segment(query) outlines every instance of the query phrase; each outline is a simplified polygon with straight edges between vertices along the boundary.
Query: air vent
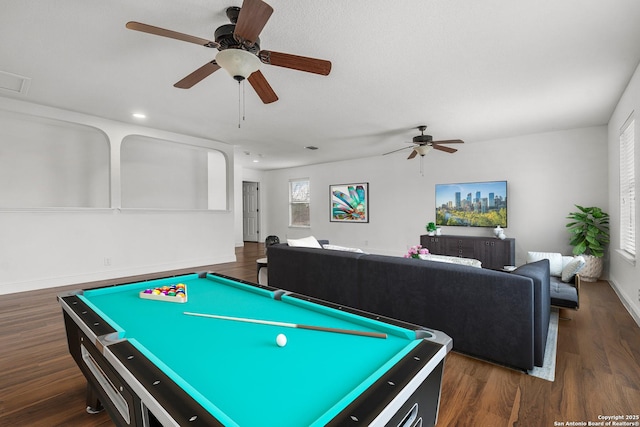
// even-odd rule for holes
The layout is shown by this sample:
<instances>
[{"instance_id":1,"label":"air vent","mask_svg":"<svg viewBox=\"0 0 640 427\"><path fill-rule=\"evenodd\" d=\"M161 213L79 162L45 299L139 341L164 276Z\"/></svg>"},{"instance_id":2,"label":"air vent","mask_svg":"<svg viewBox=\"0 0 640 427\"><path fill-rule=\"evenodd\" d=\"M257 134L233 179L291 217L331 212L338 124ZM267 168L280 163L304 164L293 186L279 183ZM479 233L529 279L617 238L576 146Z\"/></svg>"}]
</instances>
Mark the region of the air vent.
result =
<instances>
[{"instance_id":1,"label":"air vent","mask_svg":"<svg viewBox=\"0 0 640 427\"><path fill-rule=\"evenodd\" d=\"M16 94L26 95L31 82L31 78L26 77L11 73L0 71L0 90Z\"/></svg>"}]
</instances>

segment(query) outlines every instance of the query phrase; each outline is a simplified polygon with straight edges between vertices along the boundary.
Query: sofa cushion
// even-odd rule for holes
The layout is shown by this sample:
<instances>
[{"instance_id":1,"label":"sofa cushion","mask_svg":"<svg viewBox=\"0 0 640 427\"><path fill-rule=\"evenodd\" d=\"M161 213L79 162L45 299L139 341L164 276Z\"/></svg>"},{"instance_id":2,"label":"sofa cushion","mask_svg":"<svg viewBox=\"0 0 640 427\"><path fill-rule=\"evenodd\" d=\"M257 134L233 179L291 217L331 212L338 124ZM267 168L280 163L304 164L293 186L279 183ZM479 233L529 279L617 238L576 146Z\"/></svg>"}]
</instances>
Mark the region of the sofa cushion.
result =
<instances>
[{"instance_id":1,"label":"sofa cushion","mask_svg":"<svg viewBox=\"0 0 640 427\"><path fill-rule=\"evenodd\" d=\"M577 288L571 284L562 281L558 278L552 277L550 281L550 291L551 303L553 306L566 308L577 309L579 304Z\"/></svg>"},{"instance_id":2,"label":"sofa cushion","mask_svg":"<svg viewBox=\"0 0 640 427\"><path fill-rule=\"evenodd\" d=\"M537 252L531 251L527 253L527 263L530 263L542 260L543 259L548 259L549 261L550 275L553 276L560 277L562 273L563 263L563 259L561 253L547 252Z\"/></svg>"},{"instance_id":3,"label":"sofa cushion","mask_svg":"<svg viewBox=\"0 0 640 427\"><path fill-rule=\"evenodd\" d=\"M581 256L576 256L569 262L564 266L562 271L561 278L563 282L568 282L572 281L576 274L583 268L587 261Z\"/></svg>"},{"instance_id":4,"label":"sofa cushion","mask_svg":"<svg viewBox=\"0 0 640 427\"><path fill-rule=\"evenodd\" d=\"M318 241L314 236L308 236L308 237L297 239L287 239L288 246L297 247L320 248L323 248Z\"/></svg>"}]
</instances>

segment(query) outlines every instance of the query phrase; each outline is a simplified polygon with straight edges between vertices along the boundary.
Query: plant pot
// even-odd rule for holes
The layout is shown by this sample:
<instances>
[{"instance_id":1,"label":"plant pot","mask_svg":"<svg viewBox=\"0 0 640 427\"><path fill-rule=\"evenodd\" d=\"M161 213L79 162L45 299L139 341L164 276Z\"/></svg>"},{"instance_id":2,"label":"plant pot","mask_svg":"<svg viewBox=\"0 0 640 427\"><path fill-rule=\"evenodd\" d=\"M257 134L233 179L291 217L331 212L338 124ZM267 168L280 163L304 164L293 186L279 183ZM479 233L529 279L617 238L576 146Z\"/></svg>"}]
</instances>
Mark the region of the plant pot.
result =
<instances>
[{"instance_id":1,"label":"plant pot","mask_svg":"<svg viewBox=\"0 0 640 427\"><path fill-rule=\"evenodd\" d=\"M584 266L579 273L581 280L587 282L593 282L598 281L602 273L603 267L603 257L595 257L591 255L586 255L582 254L586 262Z\"/></svg>"}]
</instances>

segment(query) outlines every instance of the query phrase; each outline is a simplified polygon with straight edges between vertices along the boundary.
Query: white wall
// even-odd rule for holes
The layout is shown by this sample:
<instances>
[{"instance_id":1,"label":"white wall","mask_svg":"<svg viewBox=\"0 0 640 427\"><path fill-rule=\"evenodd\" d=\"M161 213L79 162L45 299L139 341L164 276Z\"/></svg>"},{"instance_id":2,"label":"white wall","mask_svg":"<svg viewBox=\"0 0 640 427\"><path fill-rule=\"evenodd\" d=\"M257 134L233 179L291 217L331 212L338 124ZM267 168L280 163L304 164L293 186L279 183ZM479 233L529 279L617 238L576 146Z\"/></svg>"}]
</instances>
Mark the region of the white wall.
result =
<instances>
[{"instance_id":1,"label":"white wall","mask_svg":"<svg viewBox=\"0 0 640 427\"><path fill-rule=\"evenodd\" d=\"M139 209L123 209L120 173L120 144L129 135L137 135L174 142L188 146L219 150L226 158L226 180L227 206L234 207L233 160L233 147L223 143L111 121L95 117L4 98L0 98L0 109L91 126L100 129L108 136L110 149L109 203L106 208L30 208L20 207L0 209L0 294L173 269L235 261L233 210L191 209L187 210Z\"/></svg>"},{"instance_id":2,"label":"white wall","mask_svg":"<svg viewBox=\"0 0 640 427\"><path fill-rule=\"evenodd\" d=\"M636 194L638 190L638 182L637 178L640 171L640 66L635 72L627 88L618 103L610 120L608 128L609 168L609 201L611 220L610 280L621 299L625 305L635 317L636 322L640 325L640 271L636 263L628 259L616 249L620 247L619 194L619 142L620 130L631 113L634 113L635 123L635 154ZM636 200L636 228L639 223L638 205ZM638 238L636 238L636 253L639 254L637 246Z\"/></svg>"},{"instance_id":3,"label":"white wall","mask_svg":"<svg viewBox=\"0 0 640 427\"><path fill-rule=\"evenodd\" d=\"M607 128L602 126L528 135L479 143L467 142L454 154L431 152L424 159L424 176L420 175L420 159L406 160L408 152L319 165L265 172L263 186L268 196L262 218L265 223L265 233L278 235L282 239L312 235L330 240L334 244L364 248L368 252L395 255L404 255L408 246L419 243L419 236L425 233L425 225L435 218L435 184L477 181L508 180L508 237L515 237L517 264L524 263L527 250L571 252L565 227L567 214L575 209L573 204L608 208L607 183ZM366 224L337 223L329 221L329 185L368 181L370 202L370 222ZM288 227L288 179L305 177L311 179L311 228L305 229ZM444 234L490 236L492 229L443 227Z\"/></svg>"},{"instance_id":4,"label":"white wall","mask_svg":"<svg viewBox=\"0 0 640 427\"><path fill-rule=\"evenodd\" d=\"M0 109L0 208L23 207L37 208L42 207L66 207L109 208L109 190L110 146L107 135L98 128L27 115Z\"/></svg>"}]
</instances>

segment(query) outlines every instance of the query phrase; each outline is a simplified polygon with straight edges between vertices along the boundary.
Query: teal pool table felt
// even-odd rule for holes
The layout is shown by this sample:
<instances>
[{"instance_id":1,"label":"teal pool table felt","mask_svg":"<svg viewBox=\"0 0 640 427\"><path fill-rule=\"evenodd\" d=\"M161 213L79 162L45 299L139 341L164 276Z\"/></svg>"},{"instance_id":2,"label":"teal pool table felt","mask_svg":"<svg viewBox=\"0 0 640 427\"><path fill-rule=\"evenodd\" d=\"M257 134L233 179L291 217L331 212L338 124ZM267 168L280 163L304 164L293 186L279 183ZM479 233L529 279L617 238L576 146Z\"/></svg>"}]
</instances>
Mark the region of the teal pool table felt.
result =
<instances>
[{"instance_id":1,"label":"teal pool table felt","mask_svg":"<svg viewBox=\"0 0 640 427\"><path fill-rule=\"evenodd\" d=\"M419 343L413 331L284 295L280 301L271 291L213 275L201 278L195 274L184 276L85 291L81 298L104 319L204 407L225 424L245 426L280 426L323 425L343 409L393 365ZM290 328L184 315L191 312L356 330L387 333L387 339L329 332ZM187 287L188 303L173 303L143 299L138 296L141 290L185 282ZM284 348L276 345L276 335L285 334L288 341Z\"/></svg>"}]
</instances>

